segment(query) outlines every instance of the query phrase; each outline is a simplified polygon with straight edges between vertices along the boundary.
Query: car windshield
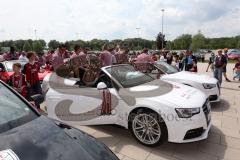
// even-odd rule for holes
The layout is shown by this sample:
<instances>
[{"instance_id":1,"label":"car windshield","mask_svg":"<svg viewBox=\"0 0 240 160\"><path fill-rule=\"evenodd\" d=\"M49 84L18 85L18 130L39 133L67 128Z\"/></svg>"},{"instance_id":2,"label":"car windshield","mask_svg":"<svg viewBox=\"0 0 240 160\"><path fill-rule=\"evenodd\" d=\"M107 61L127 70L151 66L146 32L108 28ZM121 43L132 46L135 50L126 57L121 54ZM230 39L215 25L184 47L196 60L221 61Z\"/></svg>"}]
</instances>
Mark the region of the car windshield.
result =
<instances>
[{"instance_id":1,"label":"car windshield","mask_svg":"<svg viewBox=\"0 0 240 160\"><path fill-rule=\"evenodd\" d=\"M12 67L14 63L20 63L22 67L23 70L24 65L28 62L24 61L8 61L4 63L6 64L6 70L9 72L13 72L13 68Z\"/></svg>"},{"instance_id":2,"label":"car windshield","mask_svg":"<svg viewBox=\"0 0 240 160\"><path fill-rule=\"evenodd\" d=\"M120 65L118 66L112 66L106 69L108 73L109 73L125 88L133 87L139 85L149 82L154 80L155 79L141 72L137 71L136 71L134 67L130 65Z\"/></svg>"},{"instance_id":3,"label":"car windshield","mask_svg":"<svg viewBox=\"0 0 240 160\"><path fill-rule=\"evenodd\" d=\"M5 86L0 82L0 133L4 132L16 127L33 120L33 119L37 118L37 114L36 114L30 109L26 103L14 93Z\"/></svg>"},{"instance_id":4,"label":"car windshield","mask_svg":"<svg viewBox=\"0 0 240 160\"><path fill-rule=\"evenodd\" d=\"M178 69L173 66L168 64L165 62L158 61L156 64L159 69L165 73L170 74L176 73L179 72Z\"/></svg>"}]
</instances>

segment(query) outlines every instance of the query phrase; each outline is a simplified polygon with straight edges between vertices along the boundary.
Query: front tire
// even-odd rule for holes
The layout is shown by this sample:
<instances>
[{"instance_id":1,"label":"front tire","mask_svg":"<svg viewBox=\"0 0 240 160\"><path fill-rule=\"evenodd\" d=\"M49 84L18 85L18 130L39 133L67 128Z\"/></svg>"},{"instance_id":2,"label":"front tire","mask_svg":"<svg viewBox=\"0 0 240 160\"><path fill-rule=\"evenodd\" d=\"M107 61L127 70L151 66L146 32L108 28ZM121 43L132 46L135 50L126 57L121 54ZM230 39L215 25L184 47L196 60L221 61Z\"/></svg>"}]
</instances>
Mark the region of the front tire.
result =
<instances>
[{"instance_id":1,"label":"front tire","mask_svg":"<svg viewBox=\"0 0 240 160\"><path fill-rule=\"evenodd\" d=\"M132 120L130 121L130 125L132 133L137 140L141 143L147 146L155 146L160 145L163 141L167 139L167 129L165 124L160 115L155 112L147 110L141 109L136 112L131 114Z\"/></svg>"}]
</instances>

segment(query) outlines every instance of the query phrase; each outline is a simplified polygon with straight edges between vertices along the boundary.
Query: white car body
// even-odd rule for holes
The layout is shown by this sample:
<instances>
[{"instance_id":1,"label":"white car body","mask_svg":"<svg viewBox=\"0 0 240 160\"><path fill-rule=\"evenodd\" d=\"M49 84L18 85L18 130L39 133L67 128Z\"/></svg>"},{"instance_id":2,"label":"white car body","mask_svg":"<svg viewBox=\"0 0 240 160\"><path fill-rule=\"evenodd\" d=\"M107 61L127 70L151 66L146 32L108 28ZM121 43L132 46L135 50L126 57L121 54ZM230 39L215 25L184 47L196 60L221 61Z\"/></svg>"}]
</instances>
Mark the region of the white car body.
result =
<instances>
[{"instance_id":1,"label":"white car body","mask_svg":"<svg viewBox=\"0 0 240 160\"><path fill-rule=\"evenodd\" d=\"M211 103L212 102L216 102L220 101L220 88L218 82L218 80L214 78L207 75L184 71L172 73L168 74L166 71L162 70L160 71L164 74L161 75L160 79L166 81L171 81L187 85L198 89L205 93L208 97ZM209 88L205 88L203 84L208 85L213 85L213 86ZM165 66L169 65L165 62L156 62L162 64ZM158 66L159 69L162 69L160 68L162 67Z\"/></svg>"},{"instance_id":2,"label":"white car body","mask_svg":"<svg viewBox=\"0 0 240 160\"><path fill-rule=\"evenodd\" d=\"M166 125L168 141L170 142L183 143L197 141L207 138L209 130L211 126L211 112L210 105L205 94L202 92L192 87L173 82L168 83L157 79L146 83L126 88L113 76L107 70L113 66L109 66L101 69L104 75L109 77L115 84L113 88L103 89L104 83L99 83L98 87L80 87L76 84L77 80L71 80L60 77L55 73L52 74L44 79L43 86L48 89L46 95L46 103L48 116L71 125L91 125L116 124L125 127L127 130L129 127L130 114L139 109L148 109L161 116ZM111 96L111 112L108 114L100 114L103 107L103 91L108 91ZM199 113L194 115L190 118L180 118L175 108L194 109L200 109ZM201 129L201 134L192 138L186 138L187 133L197 129ZM128 75L130 78L141 72L134 71ZM118 65L117 67L133 67L129 65Z\"/></svg>"}]
</instances>

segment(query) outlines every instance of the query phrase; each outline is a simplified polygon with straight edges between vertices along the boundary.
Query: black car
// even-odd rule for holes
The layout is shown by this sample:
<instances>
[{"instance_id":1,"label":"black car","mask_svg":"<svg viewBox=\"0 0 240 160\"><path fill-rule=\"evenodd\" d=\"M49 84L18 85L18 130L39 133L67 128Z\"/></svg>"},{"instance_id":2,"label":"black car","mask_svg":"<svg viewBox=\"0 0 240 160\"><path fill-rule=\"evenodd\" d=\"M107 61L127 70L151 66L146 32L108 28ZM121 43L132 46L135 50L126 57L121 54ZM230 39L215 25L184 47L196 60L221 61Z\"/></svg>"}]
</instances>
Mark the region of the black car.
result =
<instances>
[{"instance_id":1,"label":"black car","mask_svg":"<svg viewBox=\"0 0 240 160\"><path fill-rule=\"evenodd\" d=\"M41 115L24 99L17 93L0 81L0 159L5 157L14 160L84 160L119 160L105 145L94 138L79 130L57 121L52 120L46 117Z\"/></svg>"}]
</instances>

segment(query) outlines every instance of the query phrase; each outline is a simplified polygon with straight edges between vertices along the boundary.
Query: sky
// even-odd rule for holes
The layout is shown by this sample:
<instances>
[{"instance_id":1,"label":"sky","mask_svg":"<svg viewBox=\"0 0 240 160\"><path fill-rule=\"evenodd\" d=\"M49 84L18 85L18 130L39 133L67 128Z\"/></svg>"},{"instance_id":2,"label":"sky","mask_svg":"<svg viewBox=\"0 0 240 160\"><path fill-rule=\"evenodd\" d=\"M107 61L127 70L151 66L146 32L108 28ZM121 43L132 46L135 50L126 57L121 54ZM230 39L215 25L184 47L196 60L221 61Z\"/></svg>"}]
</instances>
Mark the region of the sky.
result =
<instances>
[{"instance_id":1,"label":"sky","mask_svg":"<svg viewBox=\"0 0 240 160\"><path fill-rule=\"evenodd\" d=\"M90 40L95 38L112 40L115 39L120 39L138 37L155 40L157 34L162 30L162 9L164 9L164 32L167 40L172 40L182 34L196 34L200 29L206 37L214 37L233 36L240 35L240 0L0 0L0 40L10 40L35 38L42 39L48 41L54 39L61 41L81 39L84 40ZM141 28L138 35L137 28ZM34 30L36 30L36 37Z\"/></svg>"}]
</instances>

